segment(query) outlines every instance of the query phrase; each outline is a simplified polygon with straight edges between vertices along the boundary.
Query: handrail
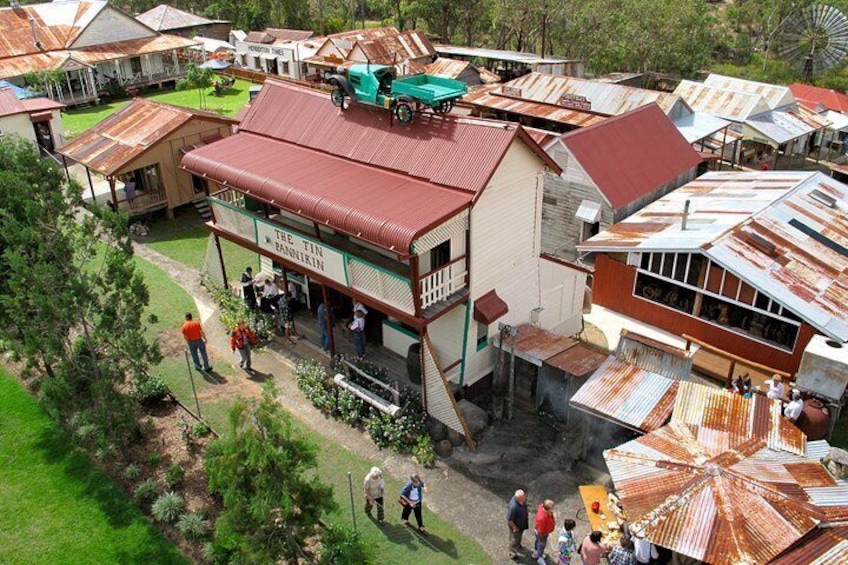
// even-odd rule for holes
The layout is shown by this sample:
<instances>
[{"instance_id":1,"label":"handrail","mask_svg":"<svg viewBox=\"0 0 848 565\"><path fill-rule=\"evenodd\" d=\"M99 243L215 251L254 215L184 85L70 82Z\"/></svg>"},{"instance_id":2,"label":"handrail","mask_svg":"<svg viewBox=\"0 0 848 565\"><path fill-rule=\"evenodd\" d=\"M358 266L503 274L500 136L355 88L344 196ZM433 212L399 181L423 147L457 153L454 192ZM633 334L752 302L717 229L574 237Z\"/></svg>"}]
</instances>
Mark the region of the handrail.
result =
<instances>
[{"instance_id":1,"label":"handrail","mask_svg":"<svg viewBox=\"0 0 848 565\"><path fill-rule=\"evenodd\" d=\"M467 253L460 256L439 267L436 268L424 274L420 275L419 279L424 279L439 271L443 270L449 267L458 262L467 258Z\"/></svg>"}]
</instances>

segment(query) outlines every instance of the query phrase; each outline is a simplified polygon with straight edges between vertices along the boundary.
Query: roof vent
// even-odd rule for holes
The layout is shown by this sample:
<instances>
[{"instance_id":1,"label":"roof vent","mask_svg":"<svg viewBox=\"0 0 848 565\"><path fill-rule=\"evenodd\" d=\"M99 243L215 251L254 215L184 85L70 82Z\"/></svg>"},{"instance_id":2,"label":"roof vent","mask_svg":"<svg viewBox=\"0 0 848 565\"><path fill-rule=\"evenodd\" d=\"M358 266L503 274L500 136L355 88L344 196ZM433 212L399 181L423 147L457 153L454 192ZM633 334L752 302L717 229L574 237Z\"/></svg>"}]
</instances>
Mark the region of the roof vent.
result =
<instances>
[{"instance_id":1,"label":"roof vent","mask_svg":"<svg viewBox=\"0 0 848 565\"><path fill-rule=\"evenodd\" d=\"M836 208L836 199L825 193L819 190L815 189L810 192L810 197L814 200L830 208Z\"/></svg>"},{"instance_id":2,"label":"roof vent","mask_svg":"<svg viewBox=\"0 0 848 565\"><path fill-rule=\"evenodd\" d=\"M34 46L39 49L41 49L42 45L38 37L37 32L35 19L30 15L29 22Z\"/></svg>"},{"instance_id":3,"label":"roof vent","mask_svg":"<svg viewBox=\"0 0 848 565\"><path fill-rule=\"evenodd\" d=\"M770 256L775 255L776 249L775 244L756 234L748 232L747 235L748 242L754 247Z\"/></svg>"}]
</instances>

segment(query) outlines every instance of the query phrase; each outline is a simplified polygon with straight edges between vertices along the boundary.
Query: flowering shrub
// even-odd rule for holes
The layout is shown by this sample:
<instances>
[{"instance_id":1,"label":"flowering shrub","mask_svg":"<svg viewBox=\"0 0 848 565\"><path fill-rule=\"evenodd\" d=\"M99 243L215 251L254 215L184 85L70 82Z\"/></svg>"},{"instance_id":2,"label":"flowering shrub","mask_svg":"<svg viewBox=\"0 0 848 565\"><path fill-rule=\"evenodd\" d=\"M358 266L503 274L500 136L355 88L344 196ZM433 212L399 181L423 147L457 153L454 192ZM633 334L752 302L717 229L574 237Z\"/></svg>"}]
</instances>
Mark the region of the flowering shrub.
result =
<instances>
[{"instance_id":1,"label":"flowering shrub","mask_svg":"<svg viewBox=\"0 0 848 565\"><path fill-rule=\"evenodd\" d=\"M209 277L205 277L203 283L210 291L212 297L220 308L220 319L225 328L230 329L234 328L240 320L244 320L254 332L258 340L264 341L268 339L273 328L270 318L258 311L249 309L244 300L227 289L214 283Z\"/></svg>"},{"instance_id":2,"label":"flowering shrub","mask_svg":"<svg viewBox=\"0 0 848 565\"><path fill-rule=\"evenodd\" d=\"M402 454L414 454L422 460L431 462L432 442L429 437L424 410L420 394L412 388L405 388L400 391L400 402L403 412L399 417L395 418L371 407L353 393L336 387L326 369L319 362L308 361L299 365L295 370L298 386L315 406L327 414L332 415L352 426L364 425L375 444L381 448L387 448ZM367 365L360 361L355 365L382 380L388 380L388 374L386 370L371 363ZM375 393L387 396L387 391L362 378L357 379L355 375L350 379ZM341 367L337 362L334 367L341 371Z\"/></svg>"}]
</instances>

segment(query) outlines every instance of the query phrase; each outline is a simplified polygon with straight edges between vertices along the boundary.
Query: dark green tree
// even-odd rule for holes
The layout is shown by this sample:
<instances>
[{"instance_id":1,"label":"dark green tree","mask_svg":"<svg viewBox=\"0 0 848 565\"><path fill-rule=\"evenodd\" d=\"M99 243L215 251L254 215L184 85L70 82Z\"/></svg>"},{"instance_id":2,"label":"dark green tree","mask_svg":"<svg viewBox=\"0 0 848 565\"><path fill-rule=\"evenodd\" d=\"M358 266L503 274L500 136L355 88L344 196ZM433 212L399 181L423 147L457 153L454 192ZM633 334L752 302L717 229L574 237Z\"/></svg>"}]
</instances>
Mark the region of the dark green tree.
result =
<instances>
[{"instance_id":1,"label":"dark green tree","mask_svg":"<svg viewBox=\"0 0 848 565\"><path fill-rule=\"evenodd\" d=\"M148 367L162 359L157 344L146 336L141 317L150 296L135 266L125 218L103 209L94 214L80 212L80 186L68 182L62 171L50 161L39 158L31 143L17 139L0 140L0 337L8 349L25 361L45 407L57 420L72 427L101 448L115 449L125 446L137 429L135 405L126 393L136 383L148 377Z\"/></svg>"},{"instance_id":2,"label":"dark green tree","mask_svg":"<svg viewBox=\"0 0 848 565\"><path fill-rule=\"evenodd\" d=\"M296 435L289 417L275 401L277 390L270 381L259 400L238 399L229 412L229 433L209 446L205 462L210 490L223 498L224 509L216 524L216 550L228 561L243 563L273 563L283 559L293 559L306 538L312 534L319 518L335 507L331 487L326 485L312 472L316 466L317 446Z\"/></svg>"},{"instance_id":3,"label":"dark green tree","mask_svg":"<svg viewBox=\"0 0 848 565\"><path fill-rule=\"evenodd\" d=\"M215 76L214 72L209 69L200 67L191 62L186 65L186 70L185 77L177 83L177 90L186 90L197 89L199 98L199 107L202 109L206 107L206 91L212 86Z\"/></svg>"}]
</instances>

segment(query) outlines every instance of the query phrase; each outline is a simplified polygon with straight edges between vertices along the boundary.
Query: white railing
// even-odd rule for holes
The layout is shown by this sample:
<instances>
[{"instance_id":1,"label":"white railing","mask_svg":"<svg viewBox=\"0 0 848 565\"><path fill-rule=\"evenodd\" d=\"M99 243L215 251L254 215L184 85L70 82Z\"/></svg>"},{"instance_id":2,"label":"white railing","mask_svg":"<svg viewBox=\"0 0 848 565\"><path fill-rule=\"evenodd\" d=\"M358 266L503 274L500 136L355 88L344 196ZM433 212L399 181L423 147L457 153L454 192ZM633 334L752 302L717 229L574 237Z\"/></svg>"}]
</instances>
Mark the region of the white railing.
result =
<instances>
[{"instance_id":1,"label":"white railing","mask_svg":"<svg viewBox=\"0 0 848 565\"><path fill-rule=\"evenodd\" d=\"M415 308L410 281L396 274L380 268L349 255L347 263L350 287L356 290L392 306L411 315L415 315Z\"/></svg>"},{"instance_id":2,"label":"white railing","mask_svg":"<svg viewBox=\"0 0 848 565\"><path fill-rule=\"evenodd\" d=\"M466 256L463 255L421 277L420 284L421 307L424 309L447 298L466 287L467 281L467 265Z\"/></svg>"}]
</instances>

